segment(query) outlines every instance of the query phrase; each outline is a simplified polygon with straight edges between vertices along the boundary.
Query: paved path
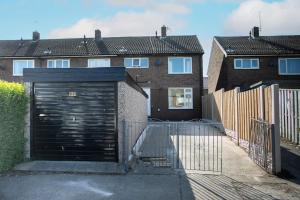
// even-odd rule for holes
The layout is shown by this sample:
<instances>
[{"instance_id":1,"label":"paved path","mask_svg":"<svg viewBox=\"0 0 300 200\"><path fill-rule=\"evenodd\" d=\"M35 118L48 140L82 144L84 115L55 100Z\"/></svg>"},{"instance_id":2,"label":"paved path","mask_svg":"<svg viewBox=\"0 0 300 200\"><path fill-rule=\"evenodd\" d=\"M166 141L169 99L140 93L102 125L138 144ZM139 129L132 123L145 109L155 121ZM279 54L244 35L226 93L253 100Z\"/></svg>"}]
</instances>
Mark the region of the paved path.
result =
<instances>
[{"instance_id":1,"label":"paved path","mask_svg":"<svg viewBox=\"0 0 300 200\"><path fill-rule=\"evenodd\" d=\"M139 166L126 175L69 174L59 173L36 173L12 172L0 175L0 200L38 200L42 199L53 200L83 200L81 199L96 200L106 199L115 200L157 200L155 199L172 200L214 199L251 199L255 200L264 199L300 199L300 188L297 184L269 175L251 161L246 152L237 146L226 136L223 136L223 173L218 175L214 174L186 173L177 173L169 168L156 168L149 166Z\"/></svg>"}]
</instances>

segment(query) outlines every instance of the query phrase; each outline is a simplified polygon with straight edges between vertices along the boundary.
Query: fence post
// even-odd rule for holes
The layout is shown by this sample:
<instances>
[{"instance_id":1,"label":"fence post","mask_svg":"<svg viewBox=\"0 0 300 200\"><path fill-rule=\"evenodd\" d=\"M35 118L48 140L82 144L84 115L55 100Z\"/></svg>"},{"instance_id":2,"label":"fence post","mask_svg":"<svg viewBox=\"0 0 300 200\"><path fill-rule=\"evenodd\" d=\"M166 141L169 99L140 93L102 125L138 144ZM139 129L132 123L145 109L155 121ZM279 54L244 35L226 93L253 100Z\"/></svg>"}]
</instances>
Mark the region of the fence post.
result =
<instances>
[{"instance_id":1,"label":"fence post","mask_svg":"<svg viewBox=\"0 0 300 200\"><path fill-rule=\"evenodd\" d=\"M179 134L178 127L178 123L176 123L176 132L175 130L176 134L176 150L177 148L176 157L176 169L179 169L180 165L179 167L179 159L180 161L179 157L179 153L180 149L178 148L180 148L179 141Z\"/></svg>"},{"instance_id":2,"label":"fence post","mask_svg":"<svg viewBox=\"0 0 300 200\"><path fill-rule=\"evenodd\" d=\"M281 172L281 159L280 144L280 140L279 121L279 86L278 84L274 84L271 86L272 94L272 123L273 127L272 138L272 169L273 173L277 174L277 173Z\"/></svg>"},{"instance_id":3,"label":"fence post","mask_svg":"<svg viewBox=\"0 0 300 200\"><path fill-rule=\"evenodd\" d=\"M123 152L122 156L124 167L125 172L128 172L128 134L126 125L126 121L124 120L122 120L123 132Z\"/></svg>"},{"instance_id":4,"label":"fence post","mask_svg":"<svg viewBox=\"0 0 300 200\"><path fill-rule=\"evenodd\" d=\"M239 134L238 130L239 126L239 118L238 103L239 105L238 98L238 94L240 91L240 87L236 87L234 90L234 102L235 100L234 104L235 108L234 107L235 111L234 122L235 127L235 131L237 135L237 143L239 147Z\"/></svg>"},{"instance_id":5,"label":"fence post","mask_svg":"<svg viewBox=\"0 0 300 200\"><path fill-rule=\"evenodd\" d=\"M211 107L211 118L213 122L214 120L214 93L212 93L210 97Z\"/></svg>"},{"instance_id":6,"label":"fence post","mask_svg":"<svg viewBox=\"0 0 300 200\"><path fill-rule=\"evenodd\" d=\"M264 94L264 90L265 86L261 86L259 87L260 97L260 101L259 99L260 103L260 118L263 120L265 120L265 112L264 114L265 109L265 105L264 101L265 97Z\"/></svg>"},{"instance_id":7,"label":"fence post","mask_svg":"<svg viewBox=\"0 0 300 200\"><path fill-rule=\"evenodd\" d=\"M220 112L221 116L221 123L223 123L223 100L224 88L222 88L221 91L221 114Z\"/></svg>"}]
</instances>

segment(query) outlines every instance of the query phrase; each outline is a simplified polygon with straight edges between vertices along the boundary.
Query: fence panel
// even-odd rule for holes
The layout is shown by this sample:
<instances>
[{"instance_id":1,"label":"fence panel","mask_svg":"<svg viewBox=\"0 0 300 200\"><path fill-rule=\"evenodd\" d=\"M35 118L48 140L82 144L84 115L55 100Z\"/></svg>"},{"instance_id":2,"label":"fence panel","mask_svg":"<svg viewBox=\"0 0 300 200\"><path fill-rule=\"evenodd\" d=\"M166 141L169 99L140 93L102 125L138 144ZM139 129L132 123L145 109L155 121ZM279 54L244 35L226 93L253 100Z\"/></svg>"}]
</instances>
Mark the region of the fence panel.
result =
<instances>
[{"instance_id":1,"label":"fence panel","mask_svg":"<svg viewBox=\"0 0 300 200\"><path fill-rule=\"evenodd\" d=\"M300 144L300 90L290 89L280 89L279 95L280 107L279 109L280 113L280 133L281 137L287 139L287 140L296 144Z\"/></svg>"},{"instance_id":2,"label":"fence panel","mask_svg":"<svg viewBox=\"0 0 300 200\"><path fill-rule=\"evenodd\" d=\"M289 131L293 130L292 133L281 133L284 135L288 135L288 138L299 141L299 133L294 130L299 131L299 117L294 116L296 111L291 112L289 107L279 109L279 90L278 85L272 85L268 87L261 87L242 92L239 92L239 88L224 92L221 90L216 94L210 94L208 98L204 97L205 101L203 102L203 106L210 105L205 108L217 109L214 107L222 108L219 114L221 116L222 122L227 134L240 146L249 151L249 144L255 135L252 135L254 130L256 135L259 130L257 129L253 129L251 119L263 121L273 126L272 131L268 136L268 141L275 140L271 141L276 145L270 146L271 142L265 143L261 143L258 145L267 145L263 148L271 149L274 160L272 157L272 164L276 163L276 165L273 172L276 173L280 172L280 148L279 125L279 111L285 114L286 118L282 121L281 130L287 130ZM293 107L299 110L299 93L292 92L290 95L290 103L284 103L288 106L293 105ZM216 120L210 115L203 115L204 119ZM281 100L281 102L287 102L287 98ZM281 96L286 96L286 92L285 90ZM222 96L221 102L219 96ZM213 106L210 101L213 101ZM293 101L297 99L296 103ZM209 111L205 112L209 114Z\"/></svg>"}]
</instances>

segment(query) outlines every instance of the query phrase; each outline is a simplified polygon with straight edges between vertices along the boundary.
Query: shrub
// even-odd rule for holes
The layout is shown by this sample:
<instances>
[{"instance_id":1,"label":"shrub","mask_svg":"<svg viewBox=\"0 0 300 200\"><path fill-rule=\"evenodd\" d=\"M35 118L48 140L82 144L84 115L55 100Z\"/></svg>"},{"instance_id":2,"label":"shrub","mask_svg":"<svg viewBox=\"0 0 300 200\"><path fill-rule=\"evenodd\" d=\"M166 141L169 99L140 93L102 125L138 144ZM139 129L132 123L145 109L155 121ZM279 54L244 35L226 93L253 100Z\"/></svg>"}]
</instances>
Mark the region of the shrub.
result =
<instances>
[{"instance_id":1,"label":"shrub","mask_svg":"<svg viewBox=\"0 0 300 200\"><path fill-rule=\"evenodd\" d=\"M25 122L26 108L28 99L26 95L24 85L17 83L12 83L0 80L0 171L7 170L11 168L17 163L23 161L24 147L24 141L25 143L24 134Z\"/></svg>"}]
</instances>

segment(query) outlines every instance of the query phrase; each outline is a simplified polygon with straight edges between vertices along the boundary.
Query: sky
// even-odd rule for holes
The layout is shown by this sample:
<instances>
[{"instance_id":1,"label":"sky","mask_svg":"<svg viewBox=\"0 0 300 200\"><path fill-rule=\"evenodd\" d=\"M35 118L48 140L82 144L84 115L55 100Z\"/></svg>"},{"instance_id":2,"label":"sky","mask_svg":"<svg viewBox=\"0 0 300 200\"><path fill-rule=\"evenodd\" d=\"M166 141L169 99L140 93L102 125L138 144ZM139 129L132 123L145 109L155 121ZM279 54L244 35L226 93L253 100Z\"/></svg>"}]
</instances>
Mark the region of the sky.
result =
<instances>
[{"instance_id":1,"label":"sky","mask_svg":"<svg viewBox=\"0 0 300 200\"><path fill-rule=\"evenodd\" d=\"M261 35L273 35L300 34L300 0L0 0L0 21L1 25L0 36L0 40L15 39L31 39L33 31L39 31L42 39L55 38L83 37L84 34L88 37L94 37L94 29L100 29L103 37L124 36L155 35L156 30L160 35L160 27L165 24L168 28L167 35L197 35L202 46L205 52L203 59L203 71L206 76L213 36L227 36L248 35L250 30L254 26L261 26Z\"/></svg>"}]
</instances>

